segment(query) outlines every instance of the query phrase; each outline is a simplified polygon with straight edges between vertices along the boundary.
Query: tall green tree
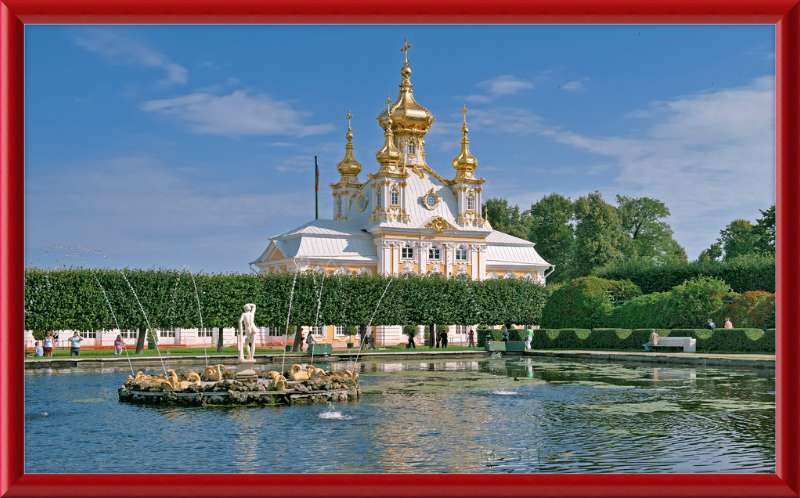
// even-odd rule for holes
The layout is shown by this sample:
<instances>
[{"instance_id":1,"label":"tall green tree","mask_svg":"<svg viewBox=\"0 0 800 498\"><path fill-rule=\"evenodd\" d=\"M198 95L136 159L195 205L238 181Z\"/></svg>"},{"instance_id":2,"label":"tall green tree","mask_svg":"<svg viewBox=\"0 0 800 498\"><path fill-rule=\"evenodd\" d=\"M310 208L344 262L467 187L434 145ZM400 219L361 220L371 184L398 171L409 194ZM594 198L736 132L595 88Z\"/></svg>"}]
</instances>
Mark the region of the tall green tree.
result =
<instances>
[{"instance_id":1,"label":"tall green tree","mask_svg":"<svg viewBox=\"0 0 800 498\"><path fill-rule=\"evenodd\" d=\"M711 244L709 248L702 251L698 258L698 262L704 263L708 263L720 261L723 255L722 243L718 241Z\"/></svg>"},{"instance_id":2,"label":"tall green tree","mask_svg":"<svg viewBox=\"0 0 800 498\"><path fill-rule=\"evenodd\" d=\"M547 281L556 282L565 280L569 274L569 265L572 260L575 245L573 219L574 221L574 206L570 199L556 193L544 197L530 207L530 230L527 238L536 244L536 251L548 262L557 267Z\"/></svg>"},{"instance_id":3,"label":"tall green tree","mask_svg":"<svg viewBox=\"0 0 800 498\"><path fill-rule=\"evenodd\" d=\"M762 218L758 219L756 224L753 228L753 231L759 239L756 245L758 252L765 254L775 254L775 206L774 204L765 211L761 209Z\"/></svg>"},{"instance_id":4,"label":"tall green tree","mask_svg":"<svg viewBox=\"0 0 800 498\"><path fill-rule=\"evenodd\" d=\"M759 239L758 235L754 230L752 223L748 220L742 219L736 219L729 224L720 233L720 242L724 251L724 260L729 260L738 256L755 253L758 247Z\"/></svg>"},{"instance_id":5,"label":"tall green tree","mask_svg":"<svg viewBox=\"0 0 800 498\"><path fill-rule=\"evenodd\" d=\"M620 250L625 258L631 260L646 260L661 264L670 263L685 263L687 259L685 251L673 238L673 230L663 219L671 216L668 208L662 201L648 197L634 198L617 195L617 209L620 219L620 227L623 234L620 245Z\"/></svg>"},{"instance_id":6,"label":"tall green tree","mask_svg":"<svg viewBox=\"0 0 800 498\"><path fill-rule=\"evenodd\" d=\"M593 268L602 266L620 259L621 253L619 248L623 235L621 228L621 221L616 208L604 201L600 192L596 191L576 200L574 204L577 224L575 230L576 235L574 257L572 264L576 276L584 276L589 274Z\"/></svg>"},{"instance_id":7,"label":"tall green tree","mask_svg":"<svg viewBox=\"0 0 800 498\"><path fill-rule=\"evenodd\" d=\"M486 201L485 206L487 213L487 218L494 229L522 239L527 239L529 231L527 227L529 223L530 213L527 211L520 213L519 206L509 206L508 200L500 198L493 198Z\"/></svg>"}]
</instances>

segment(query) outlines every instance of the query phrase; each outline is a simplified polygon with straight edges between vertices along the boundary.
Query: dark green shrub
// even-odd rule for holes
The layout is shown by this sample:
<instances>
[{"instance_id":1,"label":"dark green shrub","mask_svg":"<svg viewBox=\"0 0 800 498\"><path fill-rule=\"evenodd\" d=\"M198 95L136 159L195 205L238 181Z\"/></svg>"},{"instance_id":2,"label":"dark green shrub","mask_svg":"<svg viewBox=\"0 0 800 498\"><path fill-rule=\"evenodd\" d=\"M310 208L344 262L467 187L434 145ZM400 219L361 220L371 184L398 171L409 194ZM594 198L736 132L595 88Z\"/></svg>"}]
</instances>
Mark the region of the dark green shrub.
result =
<instances>
[{"instance_id":1,"label":"dark green shrub","mask_svg":"<svg viewBox=\"0 0 800 498\"><path fill-rule=\"evenodd\" d=\"M607 316L615 306L609 301L609 293L613 293L617 300L628 300L642 294L639 288L629 281L618 282L589 276L573 280L554 289L547 301L542 312L541 327L546 328L556 328L571 327L588 329L605 326Z\"/></svg>"},{"instance_id":2,"label":"dark green shrub","mask_svg":"<svg viewBox=\"0 0 800 498\"><path fill-rule=\"evenodd\" d=\"M348 340L352 340L354 335L355 337L358 333L358 327L354 325L346 325L344 329L344 333L347 337L348 335Z\"/></svg>"},{"instance_id":3,"label":"dark green shrub","mask_svg":"<svg viewBox=\"0 0 800 498\"><path fill-rule=\"evenodd\" d=\"M418 327L415 325L405 325L403 328L403 334L412 337L416 336L418 333Z\"/></svg>"},{"instance_id":4,"label":"dark green shrub","mask_svg":"<svg viewBox=\"0 0 800 498\"><path fill-rule=\"evenodd\" d=\"M523 328L517 328L512 326L509 330L509 341L526 341L526 334Z\"/></svg>"},{"instance_id":5,"label":"dark green shrub","mask_svg":"<svg viewBox=\"0 0 800 498\"><path fill-rule=\"evenodd\" d=\"M750 291L743 294L731 293L729 297L729 301L711 316L718 327L722 327L726 316L730 317L733 324L738 328L751 328L766 329L774 326L775 295L764 291Z\"/></svg>"},{"instance_id":6,"label":"dark green shrub","mask_svg":"<svg viewBox=\"0 0 800 498\"><path fill-rule=\"evenodd\" d=\"M485 325L481 325L476 332L477 336L477 347L485 347L486 339L486 335L491 335L491 341L500 341L502 337L502 333L500 329L492 329Z\"/></svg>"},{"instance_id":7,"label":"dark green shrub","mask_svg":"<svg viewBox=\"0 0 800 498\"><path fill-rule=\"evenodd\" d=\"M629 261L594 269L593 274L602 278L615 280L626 279L638 285L645 294L656 292L666 292L690 278L702 276L719 278L729 284L736 293L759 290L775 293L775 257L770 255L745 255L723 262L702 263L698 262L668 265L657 265L644 261Z\"/></svg>"},{"instance_id":8,"label":"dark green shrub","mask_svg":"<svg viewBox=\"0 0 800 498\"><path fill-rule=\"evenodd\" d=\"M762 352L775 353L775 335L759 329L723 329L718 328L714 333L707 329L673 329L670 335L674 337L692 337L697 339L696 348L697 352Z\"/></svg>"}]
</instances>

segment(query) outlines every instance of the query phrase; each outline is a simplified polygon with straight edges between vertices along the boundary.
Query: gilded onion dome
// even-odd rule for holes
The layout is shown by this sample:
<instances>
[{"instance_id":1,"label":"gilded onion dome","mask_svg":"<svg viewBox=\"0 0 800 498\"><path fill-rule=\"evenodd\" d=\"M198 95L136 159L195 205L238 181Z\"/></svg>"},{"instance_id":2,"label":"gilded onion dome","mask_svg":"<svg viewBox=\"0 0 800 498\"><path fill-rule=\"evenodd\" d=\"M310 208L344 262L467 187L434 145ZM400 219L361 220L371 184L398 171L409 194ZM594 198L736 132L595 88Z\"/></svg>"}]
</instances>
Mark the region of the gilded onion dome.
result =
<instances>
[{"instance_id":1,"label":"gilded onion dome","mask_svg":"<svg viewBox=\"0 0 800 498\"><path fill-rule=\"evenodd\" d=\"M402 79L399 96L395 102L387 111L382 111L378 118L381 127L385 128L386 116L391 113L393 124L392 126L395 131L400 130L415 131L420 132L424 135L428 129L435 120L430 112L425 108L417 103L413 96L412 86L409 79L411 72L407 58L409 45L406 43L401 51L405 52L406 58L401 73Z\"/></svg>"},{"instance_id":2,"label":"gilded onion dome","mask_svg":"<svg viewBox=\"0 0 800 498\"><path fill-rule=\"evenodd\" d=\"M461 150L458 156L452 160L453 167L457 172L454 182L457 183L464 181L464 180L471 181L475 180L473 173L477 166L478 162L476 158L472 156L469 150L469 142L467 137L468 131L466 123L466 115L467 109L465 104L462 111L464 118L463 125L461 130L463 135L461 142Z\"/></svg>"},{"instance_id":3,"label":"gilded onion dome","mask_svg":"<svg viewBox=\"0 0 800 498\"><path fill-rule=\"evenodd\" d=\"M392 121L391 115L388 120L385 121L384 126L385 145L376 153L376 161L381 164L381 170L394 171L401 157L400 151L395 147L392 129L393 119ZM390 97L387 96L387 109L391 101Z\"/></svg>"},{"instance_id":4,"label":"gilded onion dome","mask_svg":"<svg viewBox=\"0 0 800 498\"><path fill-rule=\"evenodd\" d=\"M344 159L337 164L337 171L341 174L343 179L350 177L350 181L355 183L358 182L357 175L361 172L362 166L353 156L352 134L350 124L350 119L353 117L349 110L348 112L347 118L348 122L348 128L346 136L347 141Z\"/></svg>"}]
</instances>

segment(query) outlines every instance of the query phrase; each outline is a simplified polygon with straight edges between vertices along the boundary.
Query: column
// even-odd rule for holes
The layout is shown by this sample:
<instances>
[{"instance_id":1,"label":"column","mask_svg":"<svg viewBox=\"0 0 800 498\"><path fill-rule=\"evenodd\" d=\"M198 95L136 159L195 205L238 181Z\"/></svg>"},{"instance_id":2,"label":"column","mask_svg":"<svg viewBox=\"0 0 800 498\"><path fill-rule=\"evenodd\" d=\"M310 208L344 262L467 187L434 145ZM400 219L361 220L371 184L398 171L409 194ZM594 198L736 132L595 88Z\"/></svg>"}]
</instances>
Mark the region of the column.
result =
<instances>
[{"instance_id":1,"label":"column","mask_svg":"<svg viewBox=\"0 0 800 498\"><path fill-rule=\"evenodd\" d=\"M417 244L419 253L417 258L419 267L419 275L425 275L426 273L428 250L430 248L431 244L427 242L421 242Z\"/></svg>"}]
</instances>

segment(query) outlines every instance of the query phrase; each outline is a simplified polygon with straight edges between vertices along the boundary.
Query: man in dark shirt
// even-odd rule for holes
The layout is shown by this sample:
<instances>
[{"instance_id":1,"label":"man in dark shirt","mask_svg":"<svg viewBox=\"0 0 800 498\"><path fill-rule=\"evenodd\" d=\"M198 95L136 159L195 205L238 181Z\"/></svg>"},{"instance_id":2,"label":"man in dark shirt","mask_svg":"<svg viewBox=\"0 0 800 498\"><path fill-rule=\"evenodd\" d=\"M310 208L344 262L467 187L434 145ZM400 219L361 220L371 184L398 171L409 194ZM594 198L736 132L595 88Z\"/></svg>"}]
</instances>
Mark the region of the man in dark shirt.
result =
<instances>
[{"instance_id":1,"label":"man in dark shirt","mask_svg":"<svg viewBox=\"0 0 800 498\"><path fill-rule=\"evenodd\" d=\"M711 318L709 318L708 321L707 328L714 332L716 328L716 326L713 322Z\"/></svg>"}]
</instances>

